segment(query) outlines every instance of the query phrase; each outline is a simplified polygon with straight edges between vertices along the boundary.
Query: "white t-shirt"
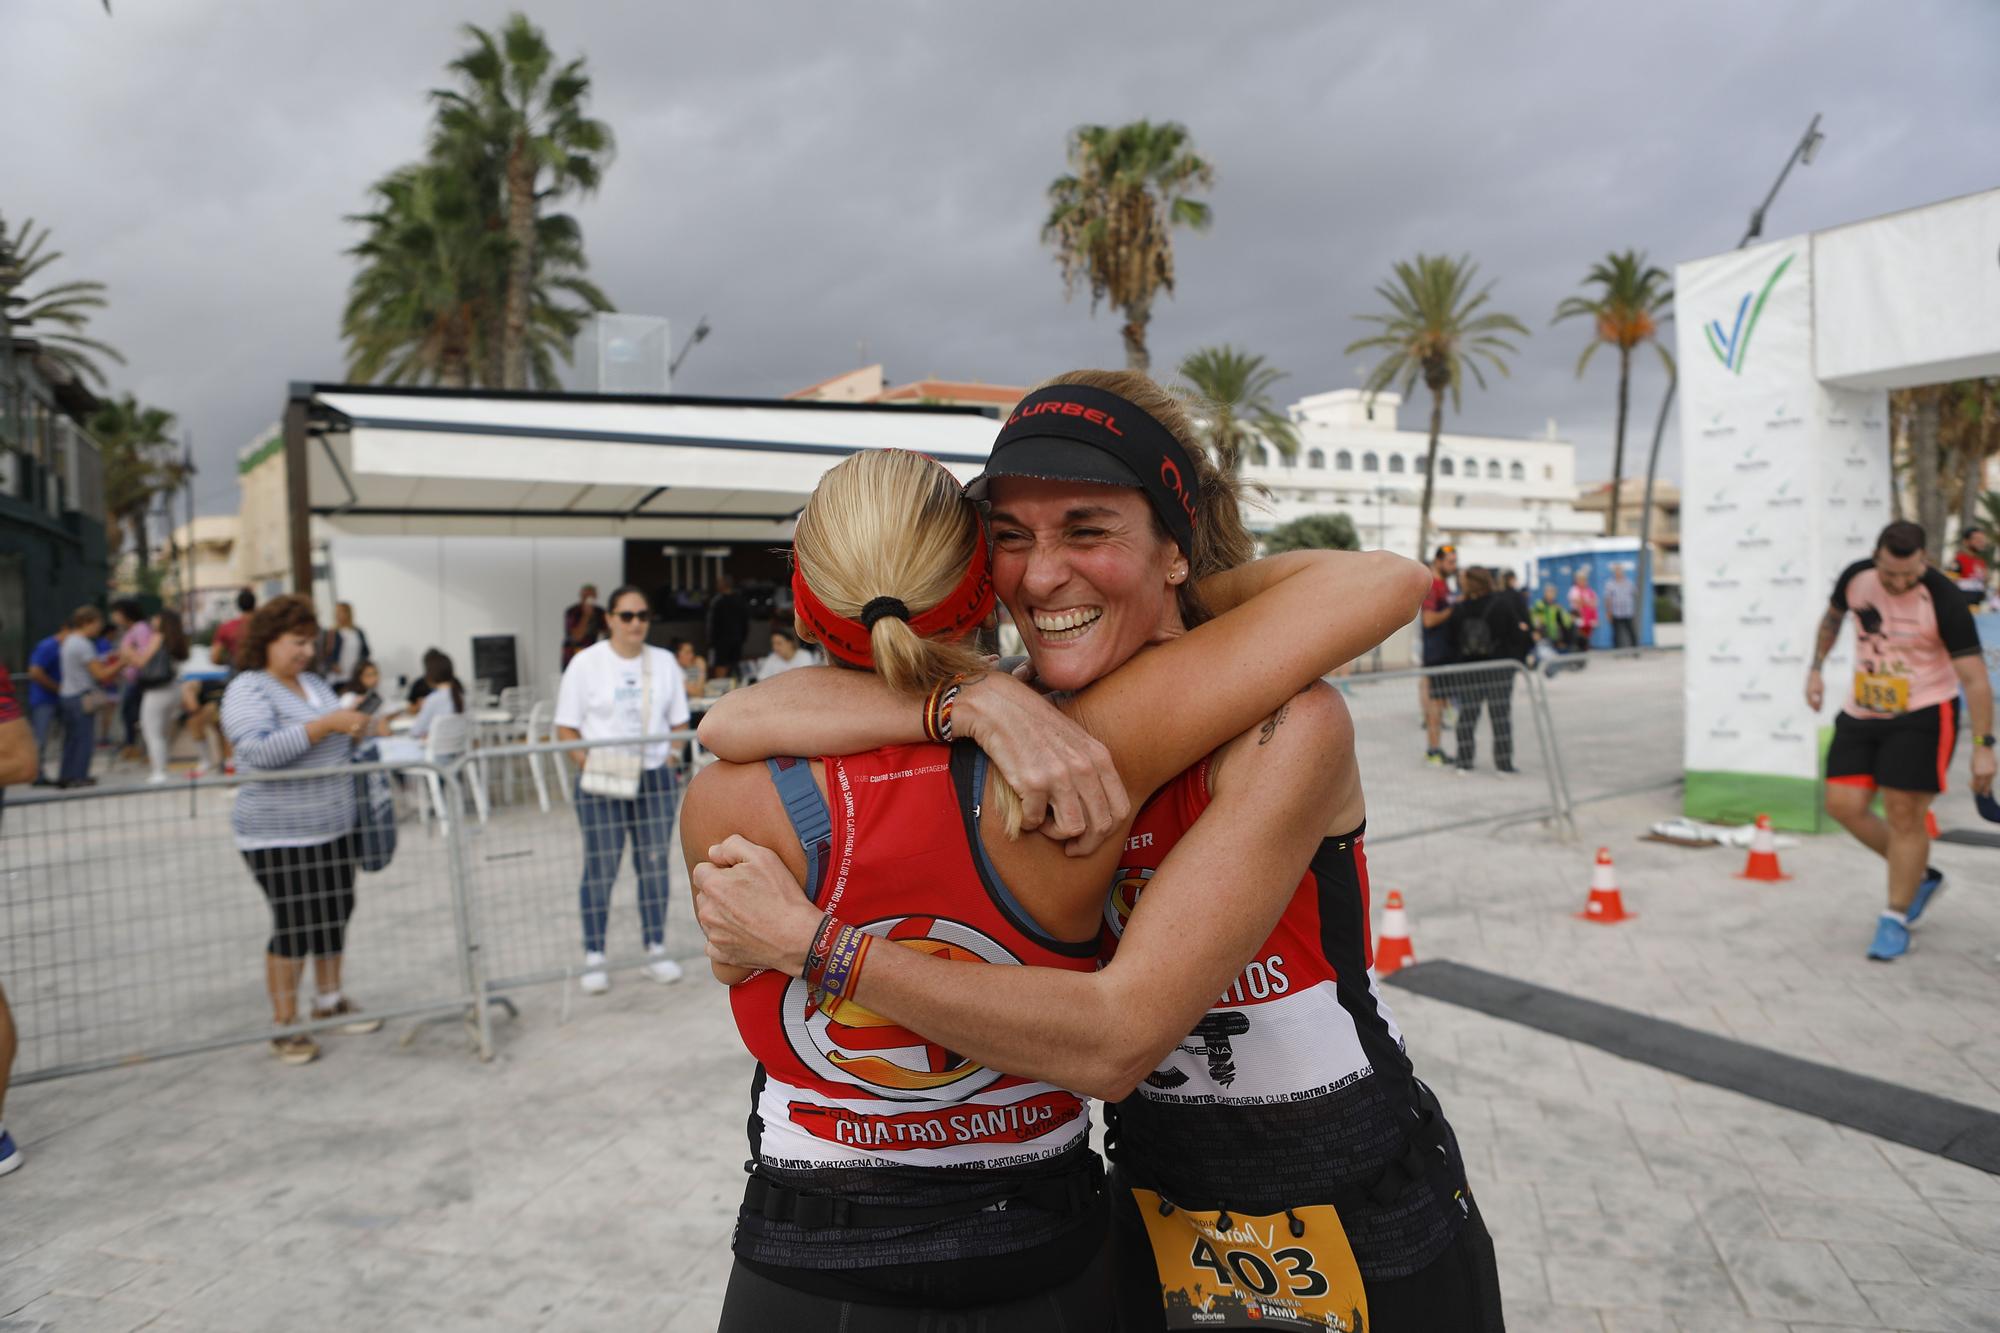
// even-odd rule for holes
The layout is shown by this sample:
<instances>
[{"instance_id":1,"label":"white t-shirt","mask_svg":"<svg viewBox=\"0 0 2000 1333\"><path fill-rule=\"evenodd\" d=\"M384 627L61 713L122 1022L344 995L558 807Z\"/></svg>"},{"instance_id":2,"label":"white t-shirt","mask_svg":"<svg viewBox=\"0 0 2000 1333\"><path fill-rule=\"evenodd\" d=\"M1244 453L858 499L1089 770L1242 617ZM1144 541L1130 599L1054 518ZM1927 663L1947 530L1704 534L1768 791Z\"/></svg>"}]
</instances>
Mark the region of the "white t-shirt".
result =
<instances>
[{"instance_id":1,"label":"white t-shirt","mask_svg":"<svg viewBox=\"0 0 2000 1333\"><path fill-rule=\"evenodd\" d=\"M459 711L454 703L451 687L447 684L434 688L424 697L408 732L409 737L422 740L427 737L434 721L440 717L453 716Z\"/></svg>"},{"instance_id":2,"label":"white t-shirt","mask_svg":"<svg viewBox=\"0 0 2000 1333\"><path fill-rule=\"evenodd\" d=\"M608 740L664 733L687 725L691 717L682 671L671 652L650 645L632 659L621 658L607 639L577 653L563 673L554 718L556 725L575 729L584 740ZM644 767L656 768L666 763L671 744L661 742L645 746ZM651 717L644 710L647 670L651 677Z\"/></svg>"},{"instance_id":3,"label":"white t-shirt","mask_svg":"<svg viewBox=\"0 0 2000 1333\"><path fill-rule=\"evenodd\" d=\"M794 653L791 659L787 660L774 651L760 660L756 667L756 680L762 681L789 670L819 665L816 655L810 650L802 646Z\"/></svg>"}]
</instances>

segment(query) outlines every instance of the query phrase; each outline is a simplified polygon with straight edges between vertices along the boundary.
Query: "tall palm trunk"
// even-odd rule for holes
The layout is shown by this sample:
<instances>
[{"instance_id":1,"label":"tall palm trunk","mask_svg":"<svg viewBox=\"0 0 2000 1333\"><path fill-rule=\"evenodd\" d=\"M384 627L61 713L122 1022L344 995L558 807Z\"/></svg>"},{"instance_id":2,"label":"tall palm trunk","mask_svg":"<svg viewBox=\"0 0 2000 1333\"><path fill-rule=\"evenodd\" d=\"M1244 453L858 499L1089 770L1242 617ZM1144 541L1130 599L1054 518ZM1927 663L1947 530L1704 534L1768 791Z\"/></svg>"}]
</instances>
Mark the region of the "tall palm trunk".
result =
<instances>
[{"instance_id":1,"label":"tall palm trunk","mask_svg":"<svg viewBox=\"0 0 2000 1333\"><path fill-rule=\"evenodd\" d=\"M1940 559L1942 552L1944 505L1941 491L1938 446L1940 415L1940 391L1933 386L1919 390L1910 431L1916 506L1919 522L1926 532L1927 548L1933 559Z\"/></svg>"},{"instance_id":2,"label":"tall palm trunk","mask_svg":"<svg viewBox=\"0 0 2000 1333\"><path fill-rule=\"evenodd\" d=\"M150 558L146 510L143 506L133 511L130 522L132 535L135 546L138 570L143 574L150 569Z\"/></svg>"},{"instance_id":3,"label":"tall palm trunk","mask_svg":"<svg viewBox=\"0 0 2000 1333\"><path fill-rule=\"evenodd\" d=\"M1618 536L1622 485L1623 462L1629 401L1630 348L1620 343L1619 348L1620 365L1614 450L1614 469L1608 511L1606 536Z\"/></svg>"},{"instance_id":4,"label":"tall palm trunk","mask_svg":"<svg viewBox=\"0 0 2000 1333\"><path fill-rule=\"evenodd\" d=\"M508 238L511 246L505 302L502 361L505 389L527 388L527 351L526 328L534 263L535 201L533 191L535 168L524 136L517 136L508 157L506 169Z\"/></svg>"},{"instance_id":5,"label":"tall palm trunk","mask_svg":"<svg viewBox=\"0 0 2000 1333\"><path fill-rule=\"evenodd\" d=\"M1444 385L1432 385L1433 405L1430 421L1428 452L1421 503L1416 560L1427 563L1436 470L1442 423Z\"/></svg>"},{"instance_id":6,"label":"tall palm trunk","mask_svg":"<svg viewBox=\"0 0 2000 1333\"><path fill-rule=\"evenodd\" d=\"M1146 338L1150 317L1150 299L1128 305L1124 309L1128 320L1121 330L1126 350L1128 369L1150 374L1150 355Z\"/></svg>"},{"instance_id":7,"label":"tall palm trunk","mask_svg":"<svg viewBox=\"0 0 2000 1333\"><path fill-rule=\"evenodd\" d=\"M1968 434L1960 455L1961 473L1961 487L1959 511L1959 530L1962 534L1977 522L1984 474L1988 429L1981 429Z\"/></svg>"}]
</instances>

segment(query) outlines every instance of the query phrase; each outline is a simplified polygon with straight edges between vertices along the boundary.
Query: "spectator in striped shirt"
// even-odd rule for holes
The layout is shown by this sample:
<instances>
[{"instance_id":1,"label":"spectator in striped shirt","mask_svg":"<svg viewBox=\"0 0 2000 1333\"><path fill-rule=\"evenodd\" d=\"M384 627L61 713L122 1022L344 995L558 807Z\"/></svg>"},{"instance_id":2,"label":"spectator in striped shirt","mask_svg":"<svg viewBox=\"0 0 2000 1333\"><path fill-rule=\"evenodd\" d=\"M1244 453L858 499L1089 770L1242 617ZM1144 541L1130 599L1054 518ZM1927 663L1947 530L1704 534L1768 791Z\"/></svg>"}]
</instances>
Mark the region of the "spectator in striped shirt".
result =
<instances>
[{"instance_id":1,"label":"spectator in striped shirt","mask_svg":"<svg viewBox=\"0 0 2000 1333\"><path fill-rule=\"evenodd\" d=\"M316 651L319 628L311 599L296 594L273 598L255 611L233 656L237 672L222 700L222 726L234 748L240 771L329 770L326 777L246 783L238 792L232 815L233 839L271 906L274 930L267 947L266 978L276 1026L288 1029L298 1022L298 995L308 954L313 958L316 984L315 1020L352 1016L339 1030L360 1034L377 1030L382 1022L361 1017L358 1007L340 993L345 928L354 908L356 810L352 777L347 771L354 740L385 733L387 720L342 707L326 680L308 670ZM309 1034L289 1030L272 1041L273 1052L286 1064L304 1064L318 1057L318 1045Z\"/></svg>"}]
</instances>

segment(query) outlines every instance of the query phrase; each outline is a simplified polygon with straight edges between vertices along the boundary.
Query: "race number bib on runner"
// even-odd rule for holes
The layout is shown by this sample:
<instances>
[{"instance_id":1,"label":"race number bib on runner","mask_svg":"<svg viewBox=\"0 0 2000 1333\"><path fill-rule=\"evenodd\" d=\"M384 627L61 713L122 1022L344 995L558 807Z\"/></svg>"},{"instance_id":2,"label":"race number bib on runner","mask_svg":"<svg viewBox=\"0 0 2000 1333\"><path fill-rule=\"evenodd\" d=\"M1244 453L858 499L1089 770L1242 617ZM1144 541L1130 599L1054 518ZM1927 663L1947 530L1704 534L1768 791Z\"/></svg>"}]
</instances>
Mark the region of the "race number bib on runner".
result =
<instances>
[{"instance_id":1,"label":"race number bib on runner","mask_svg":"<svg viewBox=\"0 0 2000 1333\"><path fill-rule=\"evenodd\" d=\"M1228 1228L1218 1226L1222 1213L1166 1207L1157 1192L1135 1188L1132 1192L1147 1229L1160 1276L1166 1329L1265 1329L1352 1333L1367 1329L1367 1303L1357 1265L1337 1212L1332 1205L1312 1205L1265 1217L1228 1213Z\"/></svg>"},{"instance_id":2,"label":"race number bib on runner","mask_svg":"<svg viewBox=\"0 0 2000 1333\"><path fill-rule=\"evenodd\" d=\"M1902 714L1909 710L1910 681L1907 677L1893 674L1856 671L1854 679L1854 695L1857 706L1869 711L1887 714Z\"/></svg>"}]
</instances>

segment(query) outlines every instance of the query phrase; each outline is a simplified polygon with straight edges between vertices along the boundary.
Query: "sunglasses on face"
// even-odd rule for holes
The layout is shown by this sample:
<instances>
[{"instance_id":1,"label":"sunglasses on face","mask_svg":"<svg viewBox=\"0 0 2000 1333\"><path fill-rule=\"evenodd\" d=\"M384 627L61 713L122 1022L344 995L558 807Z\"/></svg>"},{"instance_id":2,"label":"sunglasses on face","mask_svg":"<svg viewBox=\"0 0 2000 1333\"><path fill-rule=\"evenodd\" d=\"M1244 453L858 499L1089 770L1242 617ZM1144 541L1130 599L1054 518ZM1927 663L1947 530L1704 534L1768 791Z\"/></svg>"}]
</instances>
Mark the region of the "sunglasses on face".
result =
<instances>
[{"instance_id":1,"label":"sunglasses on face","mask_svg":"<svg viewBox=\"0 0 2000 1333\"><path fill-rule=\"evenodd\" d=\"M612 617L620 621L628 623L636 621L642 623L650 622L653 617L651 612L646 610L634 611L627 610L610 613Z\"/></svg>"}]
</instances>

